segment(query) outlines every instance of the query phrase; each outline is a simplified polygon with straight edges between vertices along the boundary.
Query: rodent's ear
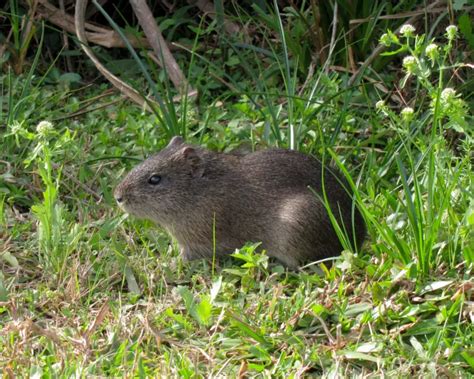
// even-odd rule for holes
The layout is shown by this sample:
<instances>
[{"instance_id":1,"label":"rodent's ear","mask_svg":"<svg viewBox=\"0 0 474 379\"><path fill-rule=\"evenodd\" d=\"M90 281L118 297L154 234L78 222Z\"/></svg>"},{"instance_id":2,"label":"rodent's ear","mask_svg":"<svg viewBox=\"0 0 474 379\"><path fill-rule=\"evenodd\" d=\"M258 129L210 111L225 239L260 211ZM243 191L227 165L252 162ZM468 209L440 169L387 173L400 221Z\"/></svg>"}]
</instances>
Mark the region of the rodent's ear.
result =
<instances>
[{"instance_id":1,"label":"rodent's ear","mask_svg":"<svg viewBox=\"0 0 474 379\"><path fill-rule=\"evenodd\" d=\"M180 136L174 136L170 141L167 147L176 147L183 144L184 142L183 138Z\"/></svg>"},{"instance_id":2,"label":"rodent's ear","mask_svg":"<svg viewBox=\"0 0 474 379\"><path fill-rule=\"evenodd\" d=\"M194 177L200 177L204 175L204 170L201 158L197 150L191 146L186 146L180 150L180 153L183 157L190 168Z\"/></svg>"}]
</instances>

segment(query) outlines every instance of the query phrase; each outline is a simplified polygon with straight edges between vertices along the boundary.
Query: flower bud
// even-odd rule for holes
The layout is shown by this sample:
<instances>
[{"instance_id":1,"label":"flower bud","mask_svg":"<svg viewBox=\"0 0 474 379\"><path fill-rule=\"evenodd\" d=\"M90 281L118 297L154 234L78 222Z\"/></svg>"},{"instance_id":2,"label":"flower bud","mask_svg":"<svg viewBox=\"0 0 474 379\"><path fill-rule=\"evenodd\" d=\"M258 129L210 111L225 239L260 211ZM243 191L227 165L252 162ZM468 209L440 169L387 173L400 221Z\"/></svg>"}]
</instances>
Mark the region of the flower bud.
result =
<instances>
[{"instance_id":1,"label":"flower bud","mask_svg":"<svg viewBox=\"0 0 474 379\"><path fill-rule=\"evenodd\" d=\"M414 111L413 108L409 107L406 107L402 109L401 112L402 119L407 122L411 121L412 120L414 115Z\"/></svg>"},{"instance_id":2,"label":"flower bud","mask_svg":"<svg viewBox=\"0 0 474 379\"><path fill-rule=\"evenodd\" d=\"M455 25L449 25L446 29L446 35L449 40L453 40L456 38L458 29Z\"/></svg>"},{"instance_id":3,"label":"flower bud","mask_svg":"<svg viewBox=\"0 0 474 379\"><path fill-rule=\"evenodd\" d=\"M445 88L441 93L441 97L440 97L442 102L448 103L457 97L456 91L454 89L447 87L449 88Z\"/></svg>"},{"instance_id":4,"label":"flower bud","mask_svg":"<svg viewBox=\"0 0 474 379\"><path fill-rule=\"evenodd\" d=\"M386 106L384 101L383 100L379 100L375 105L375 108L378 110L383 110Z\"/></svg>"},{"instance_id":5,"label":"flower bud","mask_svg":"<svg viewBox=\"0 0 474 379\"><path fill-rule=\"evenodd\" d=\"M407 38L409 37L413 37L414 35L415 29L416 31L415 27L410 24L404 24L400 29L400 34L405 37Z\"/></svg>"},{"instance_id":6,"label":"flower bud","mask_svg":"<svg viewBox=\"0 0 474 379\"><path fill-rule=\"evenodd\" d=\"M36 128L37 133L42 136L45 136L49 134L53 129L53 124L49 121L44 121L46 120L39 122Z\"/></svg>"},{"instance_id":7,"label":"flower bud","mask_svg":"<svg viewBox=\"0 0 474 379\"><path fill-rule=\"evenodd\" d=\"M425 50L425 53L431 61L436 61L439 55L439 50L437 45L433 43L432 43L428 45Z\"/></svg>"},{"instance_id":8,"label":"flower bud","mask_svg":"<svg viewBox=\"0 0 474 379\"><path fill-rule=\"evenodd\" d=\"M408 73L414 74L417 70L417 61L415 57L411 56L405 56L403 60L403 66Z\"/></svg>"},{"instance_id":9,"label":"flower bud","mask_svg":"<svg viewBox=\"0 0 474 379\"><path fill-rule=\"evenodd\" d=\"M390 46L392 42L390 36L386 33L385 33L380 37L379 42L379 43L383 45L388 47Z\"/></svg>"}]
</instances>

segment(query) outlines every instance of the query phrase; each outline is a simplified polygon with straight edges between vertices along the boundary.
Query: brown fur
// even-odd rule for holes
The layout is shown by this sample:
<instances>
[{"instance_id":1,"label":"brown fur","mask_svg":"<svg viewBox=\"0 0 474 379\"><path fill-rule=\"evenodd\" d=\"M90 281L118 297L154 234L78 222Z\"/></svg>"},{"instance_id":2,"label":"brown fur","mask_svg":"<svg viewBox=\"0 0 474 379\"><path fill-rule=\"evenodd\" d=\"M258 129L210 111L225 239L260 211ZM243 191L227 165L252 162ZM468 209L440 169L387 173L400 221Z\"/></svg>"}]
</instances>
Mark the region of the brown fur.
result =
<instances>
[{"instance_id":1,"label":"brown fur","mask_svg":"<svg viewBox=\"0 0 474 379\"><path fill-rule=\"evenodd\" d=\"M268 255L276 258L286 265L293 268L303 263L337 255L341 252L342 248L323 203L314 192L322 194L322 164L315 159L298 152L280 149L273 149L242 155L216 153L184 143L180 137L175 137L165 149L144 161L131 171L115 190L115 197L124 210L135 216L152 220L163 227L177 240L184 258L189 259L213 256L213 225L216 231L216 252L218 256L229 254L247 242L262 242L262 247L268 251ZM349 188L346 182L331 168L325 166L324 185L332 212L355 246L360 247L366 233L364 221L356 208L352 216L352 200L344 187ZM151 175L161 175L161 182L156 185L148 184Z\"/></svg>"}]
</instances>

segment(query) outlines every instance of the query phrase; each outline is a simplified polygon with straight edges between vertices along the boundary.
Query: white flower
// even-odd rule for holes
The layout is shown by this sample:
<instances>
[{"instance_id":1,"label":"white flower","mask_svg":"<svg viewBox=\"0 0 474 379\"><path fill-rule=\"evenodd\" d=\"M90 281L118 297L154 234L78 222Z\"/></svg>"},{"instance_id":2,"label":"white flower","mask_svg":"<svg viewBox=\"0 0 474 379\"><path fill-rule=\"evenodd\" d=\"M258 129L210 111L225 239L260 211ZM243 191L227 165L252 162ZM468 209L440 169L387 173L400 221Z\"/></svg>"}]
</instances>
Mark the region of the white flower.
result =
<instances>
[{"instance_id":1,"label":"white flower","mask_svg":"<svg viewBox=\"0 0 474 379\"><path fill-rule=\"evenodd\" d=\"M439 98L435 95L432 99L431 106L435 109L438 103L442 112L446 115L452 115L456 114L464 119L466 112L466 104L457 92L452 88L447 87L440 94Z\"/></svg>"},{"instance_id":2,"label":"white flower","mask_svg":"<svg viewBox=\"0 0 474 379\"><path fill-rule=\"evenodd\" d=\"M413 108L409 107L406 107L402 109L401 112L402 119L406 121L410 121L413 118L414 112Z\"/></svg>"},{"instance_id":3,"label":"white flower","mask_svg":"<svg viewBox=\"0 0 474 379\"><path fill-rule=\"evenodd\" d=\"M36 128L37 133L41 135L45 135L49 133L49 132L53 130L53 124L49 121L42 121L40 122L39 122Z\"/></svg>"},{"instance_id":4,"label":"white flower","mask_svg":"<svg viewBox=\"0 0 474 379\"><path fill-rule=\"evenodd\" d=\"M410 24L404 24L400 29L400 34L405 37L411 37L415 31L416 30L415 27Z\"/></svg>"},{"instance_id":5,"label":"white flower","mask_svg":"<svg viewBox=\"0 0 474 379\"><path fill-rule=\"evenodd\" d=\"M411 56L405 56L403 60L403 66L405 67L406 71L410 73L414 73L416 70L417 66L417 62L415 57Z\"/></svg>"},{"instance_id":6,"label":"white flower","mask_svg":"<svg viewBox=\"0 0 474 379\"><path fill-rule=\"evenodd\" d=\"M416 58L412 56L406 56L405 58L404 56L403 63L405 65L409 65L416 64Z\"/></svg>"},{"instance_id":7,"label":"white flower","mask_svg":"<svg viewBox=\"0 0 474 379\"><path fill-rule=\"evenodd\" d=\"M376 102L375 107L378 113L379 111L382 115L387 116L388 114L388 108L384 101L382 100L380 100Z\"/></svg>"},{"instance_id":8,"label":"white flower","mask_svg":"<svg viewBox=\"0 0 474 379\"><path fill-rule=\"evenodd\" d=\"M382 35L379 40L380 43L388 47L390 46L392 42L388 34L386 33Z\"/></svg>"},{"instance_id":9,"label":"white flower","mask_svg":"<svg viewBox=\"0 0 474 379\"><path fill-rule=\"evenodd\" d=\"M445 102L448 102L453 99L456 98L456 92L454 89L447 87L449 88L445 88L441 93L441 100Z\"/></svg>"},{"instance_id":10,"label":"white flower","mask_svg":"<svg viewBox=\"0 0 474 379\"><path fill-rule=\"evenodd\" d=\"M449 40L454 40L456 37L458 29L457 26L453 25L449 25L446 29L446 35Z\"/></svg>"},{"instance_id":11,"label":"white flower","mask_svg":"<svg viewBox=\"0 0 474 379\"><path fill-rule=\"evenodd\" d=\"M426 54L429 55L433 53L433 52L438 50L438 45L434 44L436 43L432 43L428 45L425 50Z\"/></svg>"},{"instance_id":12,"label":"white flower","mask_svg":"<svg viewBox=\"0 0 474 379\"><path fill-rule=\"evenodd\" d=\"M433 61L436 60L439 54L438 49L438 45L434 44L436 43L432 43L428 45L425 50L425 54Z\"/></svg>"}]
</instances>

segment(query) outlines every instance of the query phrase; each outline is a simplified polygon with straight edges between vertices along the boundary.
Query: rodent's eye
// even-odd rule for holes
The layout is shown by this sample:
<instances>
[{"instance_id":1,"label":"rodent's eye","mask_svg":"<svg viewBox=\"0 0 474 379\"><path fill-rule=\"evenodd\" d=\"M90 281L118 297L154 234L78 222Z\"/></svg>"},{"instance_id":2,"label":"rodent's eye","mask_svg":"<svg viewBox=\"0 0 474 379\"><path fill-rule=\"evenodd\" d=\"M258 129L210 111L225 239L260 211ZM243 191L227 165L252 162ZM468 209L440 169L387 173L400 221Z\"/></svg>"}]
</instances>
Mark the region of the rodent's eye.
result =
<instances>
[{"instance_id":1,"label":"rodent's eye","mask_svg":"<svg viewBox=\"0 0 474 379\"><path fill-rule=\"evenodd\" d=\"M148 178L148 183L152 185L156 185L160 183L161 179L161 176L156 174L154 174Z\"/></svg>"}]
</instances>

